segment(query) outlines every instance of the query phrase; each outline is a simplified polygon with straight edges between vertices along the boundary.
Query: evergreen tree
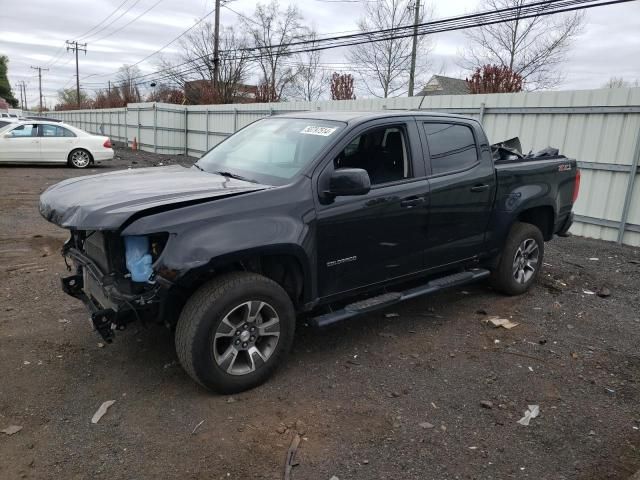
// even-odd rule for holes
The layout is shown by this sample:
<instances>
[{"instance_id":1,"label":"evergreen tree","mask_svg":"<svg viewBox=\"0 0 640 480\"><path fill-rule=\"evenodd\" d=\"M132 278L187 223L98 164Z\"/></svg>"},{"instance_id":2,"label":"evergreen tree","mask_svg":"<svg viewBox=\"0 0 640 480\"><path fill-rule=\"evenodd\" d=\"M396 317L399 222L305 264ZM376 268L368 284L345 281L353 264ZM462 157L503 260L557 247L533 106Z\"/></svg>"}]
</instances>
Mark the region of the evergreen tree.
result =
<instances>
[{"instance_id":1,"label":"evergreen tree","mask_svg":"<svg viewBox=\"0 0 640 480\"><path fill-rule=\"evenodd\" d=\"M17 108L18 106L18 100L14 96L7 76L8 64L9 60L7 56L3 55L0 55L0 97L6 100L12 107Z\"/></svg>"}]
</instances>

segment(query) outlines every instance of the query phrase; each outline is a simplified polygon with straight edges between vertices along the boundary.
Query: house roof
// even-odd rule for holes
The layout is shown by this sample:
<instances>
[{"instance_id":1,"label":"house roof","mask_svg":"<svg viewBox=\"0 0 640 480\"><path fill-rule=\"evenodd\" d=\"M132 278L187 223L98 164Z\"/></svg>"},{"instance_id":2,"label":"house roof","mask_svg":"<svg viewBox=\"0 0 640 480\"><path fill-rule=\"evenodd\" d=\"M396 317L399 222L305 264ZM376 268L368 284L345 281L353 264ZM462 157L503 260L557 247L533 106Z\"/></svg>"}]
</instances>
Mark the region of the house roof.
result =
<instances>
[{"instance_id":1,"label":"house roof","mask_svg":"<svg viewBox=\"0 0 640 480\"><path fill-rule=\"evenodd\" d=\"M470 93L466 80L438 75L433 75L422 90L418 95L422 96L441 95L462 95Z\"/></svg>"}]
</instances>

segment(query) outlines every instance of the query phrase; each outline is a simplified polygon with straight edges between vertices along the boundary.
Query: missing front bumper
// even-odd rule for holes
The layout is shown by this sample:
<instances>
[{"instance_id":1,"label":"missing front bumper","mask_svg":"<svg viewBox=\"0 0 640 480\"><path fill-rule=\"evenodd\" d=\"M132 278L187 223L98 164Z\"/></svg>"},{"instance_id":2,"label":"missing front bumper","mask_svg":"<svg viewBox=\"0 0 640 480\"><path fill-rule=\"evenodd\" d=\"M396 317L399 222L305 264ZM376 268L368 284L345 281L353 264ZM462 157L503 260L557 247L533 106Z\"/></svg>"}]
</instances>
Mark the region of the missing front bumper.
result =
<instances>
[{"instance_id":1,"label":"missing front bumper","mask_svg":"<svg viewBox=\"0 0 640 480\"><path fill-rule=\"evenodd\" d=\"M124 323L119 322L119 316L117 312L111 308L102 308L90 298L83 290L84 280L82 275L72 275L61 279L62 287L63 291L69 295L82 301L90 312L90 319L93 327L107 343L111 343L114 336L114 330L124 328Z\"/></svg>"},{"instance_id":2,"label":"missing front bumper","mask_svg":"<svg viewBox=\"0 0 640 480\"><path fill-rule=\"evenodd\" d=\"M127 324L135 320L144 318L144 313L148 313L161 301L163 289L159 284L151 286L141 294L126 293L118 289L118 285L114 280L113 276L105 275L97 265L79 250L70 248L65 252L73 261L76 268L76 274L61 279L63 291L69 295L82 301L89 311L91 323L94 328L106 342L112 343L115 331L125 329Z\"/></svg>"}]
</instances>

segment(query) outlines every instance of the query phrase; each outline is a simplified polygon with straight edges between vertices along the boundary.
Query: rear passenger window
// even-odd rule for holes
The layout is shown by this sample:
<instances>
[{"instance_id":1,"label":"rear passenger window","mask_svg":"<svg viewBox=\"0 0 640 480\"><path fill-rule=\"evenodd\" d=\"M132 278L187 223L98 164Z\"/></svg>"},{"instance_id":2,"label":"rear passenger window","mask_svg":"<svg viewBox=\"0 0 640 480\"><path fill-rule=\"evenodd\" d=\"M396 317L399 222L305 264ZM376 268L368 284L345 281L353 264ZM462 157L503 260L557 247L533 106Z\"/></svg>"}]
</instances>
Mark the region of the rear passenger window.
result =
<instances>
[{"instance_id":1,"label":"rear passenger window","mask_svg":"<svg viewBox=\"0 0 640 480\"><path fill-rule=\"evenodd\" d=\"M455 124L443 123L423 123L424 129L426 134L431 164L432 174L435 175L461 170L472 166L478 162L478 158L475 141L471 129L467 126Z\"/></svg>"}]
</instances>

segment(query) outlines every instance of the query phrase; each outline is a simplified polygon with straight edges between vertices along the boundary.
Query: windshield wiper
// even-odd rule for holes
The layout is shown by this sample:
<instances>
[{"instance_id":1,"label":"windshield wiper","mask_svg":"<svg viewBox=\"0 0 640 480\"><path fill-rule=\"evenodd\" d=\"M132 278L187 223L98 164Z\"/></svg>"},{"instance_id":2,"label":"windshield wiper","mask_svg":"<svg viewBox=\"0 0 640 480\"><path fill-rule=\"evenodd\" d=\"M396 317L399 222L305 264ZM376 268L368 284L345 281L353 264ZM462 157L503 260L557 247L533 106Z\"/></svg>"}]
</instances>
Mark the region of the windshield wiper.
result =
<instances>
[{"instance_id":1,"label":"windshield wiper","mask_svg":"<svg viewBox=\"0 0 640 480\"><path fill-rule=\"evenodd\" d=\"M256 180L250 179L246 177L239 175L226 171L214 171L210 173L212 173L235 179L246 181L253 183L258 183Z\"/></svg>"},{"instance_id":2,"label":"windshield wiper","mask_svg":"<svg viewBox=\"0 0 640 480\"><path fill-rule=\"evenodd\" d=\"M194 166L200 170L204 172L205 170L198 165L196 164L198 163L194 163L193 166Z\"/></svg>"}]
</instances>

